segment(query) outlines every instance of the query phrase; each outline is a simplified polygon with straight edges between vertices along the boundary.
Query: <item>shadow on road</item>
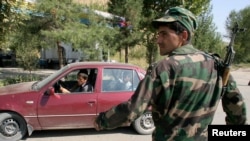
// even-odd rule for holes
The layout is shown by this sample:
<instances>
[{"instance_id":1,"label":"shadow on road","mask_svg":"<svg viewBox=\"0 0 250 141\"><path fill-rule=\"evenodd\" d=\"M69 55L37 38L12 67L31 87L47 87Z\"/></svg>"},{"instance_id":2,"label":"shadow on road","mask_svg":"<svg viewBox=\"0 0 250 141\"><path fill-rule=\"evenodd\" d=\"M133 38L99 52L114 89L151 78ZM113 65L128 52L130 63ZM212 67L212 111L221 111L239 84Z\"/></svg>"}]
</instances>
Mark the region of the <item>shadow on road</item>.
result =
<instances>
[{"instance_id":1,"label":"shadow on road","mask_svg":"<svg viewBox=\"0 0 250 141\"><path fill-rule=\"evenodd\" d=\"M31 136L29 136L22 140L23 141L27 140L28 139L45 138L58 137L79 136L83 136L81 135L88 136L98 135L113 134L121 134L136 135L140 135L131 127L121 127L116 129L110 130L97 131L94 129L77 129L59 130L48 130L38 131L34 131Z\"/></svg>"}]
</instances>

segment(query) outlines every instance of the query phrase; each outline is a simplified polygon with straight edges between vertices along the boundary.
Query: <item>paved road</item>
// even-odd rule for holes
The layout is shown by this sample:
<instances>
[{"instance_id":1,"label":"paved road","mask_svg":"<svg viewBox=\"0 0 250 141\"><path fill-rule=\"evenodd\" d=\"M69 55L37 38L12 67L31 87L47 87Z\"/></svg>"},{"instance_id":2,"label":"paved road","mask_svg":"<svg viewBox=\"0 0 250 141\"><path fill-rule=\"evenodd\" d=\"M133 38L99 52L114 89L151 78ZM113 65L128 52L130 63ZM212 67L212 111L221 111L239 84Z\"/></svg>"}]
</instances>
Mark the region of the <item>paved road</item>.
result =
<instances>
[{"instance_id":1,"label":"paved road","mask_svg":"<svg viewBox=\"0 0 250 141\"><path fill-rule=\"evenodd\" d=\"M100 131L98 132L93 129L86 129L70 130L40 131L36 131L29 137L23 140L24 141L78 141L84 141L88 140L95 141L129 141L133 140L142 141L151 141L151 135L138 135L133 129L129 127L124 127L126 128L119 128L114 130L104 131ZM240 69L236 71L231 72L234 77L240 90L243 95L247 105L247 107L250 107L250 86L247 85L250 80L250 69ZM214 124L225 124L224 117L225 119L225 115L220 105L217 111L213 123ZM250 123L250 110L247 111L248 123Z\"/></svg>"},{"instance_id":2,"label":"paved road","mask_svg":"<svg viewBox=\"0 0 250 141\"><path fill-rule=\"evenodd\" d=\"M250 107L250 86L248 86L248 84L250 80L250 69L240 69L236 71L232 71L232 74L237 83L238 87L240 91L243 95L246 102L246 107ZM217 109L213 123L214 124L225 124L225 113L223 111L221 106ZM248 123L250 123L250 109L248 109L247 113Z\"/></svg>"},{"instance_id":3,"label":"paved road","mask_svg":"<svg viewBox=\"0 0 250 141\"><path fill-rule=\"evenodd\" d=\"M44 131L37 131L32 134L33 135L27 138L27 139L22 141L151 141L151 135L139 135L130 127L126 127L122 128L118 128L113 130L105 131L99 131L99 132L93 129L84 129L70 130Z\"/></svg>"}]
</instances>

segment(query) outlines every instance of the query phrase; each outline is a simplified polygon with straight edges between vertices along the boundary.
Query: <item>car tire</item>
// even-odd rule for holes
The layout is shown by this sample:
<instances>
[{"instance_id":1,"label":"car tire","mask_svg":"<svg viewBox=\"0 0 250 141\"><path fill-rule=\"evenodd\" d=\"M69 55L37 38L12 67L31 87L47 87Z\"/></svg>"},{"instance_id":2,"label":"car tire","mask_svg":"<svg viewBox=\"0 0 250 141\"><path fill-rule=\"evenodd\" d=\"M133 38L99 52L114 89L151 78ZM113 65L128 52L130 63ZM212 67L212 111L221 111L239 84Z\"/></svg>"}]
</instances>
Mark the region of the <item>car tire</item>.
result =
<instances>
[{"instance_id":1,"label":"car tire","mask_svg":"<svg viewBox=\"0 0 250 141\"><path fill-rule=\"evenodd\" d=\"M20 140L25 136L27 132L27 128L25 120L20 116L16 114L12 113L0 113L0 141L16 141Z\"/></svg>"},{"instance_id":2,"label":"car tire","mask_svg":"<svg viewBox=\"0 0 250 141\"><path fill-rule=\"evenodd\" d=\"M133 128L137 131L137 133L144 135L147 135L152 134L155 128L154 123L153 121L151 112L145 112L145 113L135 120L132 124Z\"/></svg>"}]
</instances>

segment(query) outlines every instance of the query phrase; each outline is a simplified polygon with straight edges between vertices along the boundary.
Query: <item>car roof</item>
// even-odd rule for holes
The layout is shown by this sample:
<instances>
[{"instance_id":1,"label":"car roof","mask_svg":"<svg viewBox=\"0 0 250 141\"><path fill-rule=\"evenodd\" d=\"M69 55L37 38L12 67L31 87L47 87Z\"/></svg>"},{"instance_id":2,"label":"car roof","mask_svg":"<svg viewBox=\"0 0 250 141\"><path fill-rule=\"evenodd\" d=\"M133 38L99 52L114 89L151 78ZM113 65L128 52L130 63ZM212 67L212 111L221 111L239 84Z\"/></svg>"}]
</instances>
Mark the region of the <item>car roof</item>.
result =
<instances>
[{"instance_id":1,"label":"car roof","mask_svg":"<svg viewBox=\"0 0 250 141\"><path fill-rule=\"evenodd\" d=\"M120 66L127 67L132 67L140 69L141 69L145 70L141 67L137 66L133 64L126 63L114 62L100 62L91 61L87 62L77 62L69 64L67 65L70 67L76 67L84 65L91 66L107 66L122 67Z\"/></svg>"}]
</instances>

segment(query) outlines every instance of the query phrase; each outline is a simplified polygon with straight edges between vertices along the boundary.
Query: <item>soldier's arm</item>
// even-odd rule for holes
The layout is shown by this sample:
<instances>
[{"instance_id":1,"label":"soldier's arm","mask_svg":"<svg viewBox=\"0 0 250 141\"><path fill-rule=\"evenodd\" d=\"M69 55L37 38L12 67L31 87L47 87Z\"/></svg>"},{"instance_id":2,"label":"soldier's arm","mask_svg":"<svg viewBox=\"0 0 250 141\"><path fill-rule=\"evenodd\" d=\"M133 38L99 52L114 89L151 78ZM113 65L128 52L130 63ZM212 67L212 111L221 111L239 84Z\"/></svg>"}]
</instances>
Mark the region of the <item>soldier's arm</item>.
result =
<instances>
[{"instance_id":1,"label":"soldier's arm","mask_svg":"<svg viewBox=\"0 0 250 141\"><path fill-rule=\"evenodd\" d=\"M237 87L236 83L231 74L228 81L228 87L225 93L222 98L222 102L223 110L225 111L226 115L226 124L230 125L245 124L246 124L246 106L242 95Z\"/></svg>"}]
</instances>

